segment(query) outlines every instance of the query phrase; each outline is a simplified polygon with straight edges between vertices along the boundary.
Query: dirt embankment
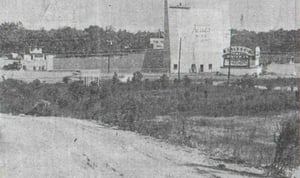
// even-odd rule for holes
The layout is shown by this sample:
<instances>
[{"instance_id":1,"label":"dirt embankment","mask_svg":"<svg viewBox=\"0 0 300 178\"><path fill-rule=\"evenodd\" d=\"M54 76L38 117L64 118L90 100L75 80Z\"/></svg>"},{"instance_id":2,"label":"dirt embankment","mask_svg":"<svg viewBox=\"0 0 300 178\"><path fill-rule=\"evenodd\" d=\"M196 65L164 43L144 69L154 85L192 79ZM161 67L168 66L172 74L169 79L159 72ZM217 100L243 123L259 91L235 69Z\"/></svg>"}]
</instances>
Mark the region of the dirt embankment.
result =
<instances>
[{"instance_id":1,"label":"dirt embankment","mask_svg":"<svg viewBox=\"0 0 300 178\"><path fill-rule=\"evenodd\" d=\"M259 177L261 171L251 168L228 164L211 160L196 150L171 145L152 138L138 135L135 133L117 130L99 125L88 121L66 118L19 116L2 115L0 117L0 178L13 177L87 177L123 177L134 178L151 177L155 178L162 177L209 177L207 178L218 177L230 178L239 177Z\"/></svg>"}]
</instances>

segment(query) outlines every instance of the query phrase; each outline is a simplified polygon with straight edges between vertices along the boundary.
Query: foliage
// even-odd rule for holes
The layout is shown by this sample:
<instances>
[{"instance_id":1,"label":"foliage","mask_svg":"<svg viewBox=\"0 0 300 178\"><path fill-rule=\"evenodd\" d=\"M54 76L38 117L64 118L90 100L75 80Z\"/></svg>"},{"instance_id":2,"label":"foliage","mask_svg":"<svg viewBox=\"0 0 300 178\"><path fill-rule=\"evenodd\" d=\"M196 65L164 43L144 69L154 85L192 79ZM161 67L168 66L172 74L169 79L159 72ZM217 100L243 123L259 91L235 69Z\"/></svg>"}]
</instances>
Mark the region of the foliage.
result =
<instances>
[{"instance_id":1,"label":"foliage","mask_svg":"<svg viewBox=\"0 0 300 178\"><path fill-rule=\"evenodd\" d=\"M82 30L69 27L47 30L42 29L38 30L30 30L24 28L21 22L15 23L9 23L5 22L0 25L0 37L1 41L0 45L0 49L3 53L16 52L22 53L29 47L38 46L42 46L44 51L47 53L70 55L84 55L95 54L101 52L107 52L111 50L116 51L143 49L150 48L150 38L155 37L159 37L161 32L153 32L139 31L135 33L129 32L125 30L115 30L111 27L102 28L98 26L92 25ZM243 31L233 30L232 45L242 45L253 49L257 46L260 46L263 52L274 53L300 51L296 44L299 44L298 32L294 30L287 31L287 30L280 29L276 31L273 30L268 32L257 32L242 30ZM112 41L112 45L109 43L106 41Z\"/></svg>"},{"instance_id":2,"label":"foliage","mask_svg":"<svg viewBox=\"0 0 300 178\"><path fill-rule=\"evenodd\" d=\"M253 149L253 145L257 145L254 150L260 149L261 156L252 159L261 160L271 157L269 146L264 146L258 145L254 142L257 130L254 127L251 131L242 129L243 137L236 133L235 124L224 124L218 127L219 122L212 122L209 120L190 122L191 116L210 116L210 118L221 116L268 116L286 112L297 109L297 105L295 93L290 91L264 90L260 90L253 87L253 85L263 81L245 76L241 81L241 86L216 86L209 84L195 84L188 77L184 77L183 81L178 81L175 83L169 82L169 78L165 75L161 76L158 80L151 80L147 79L143 80L143 75L139 72L135 72L132 82L124 83L118 82L116 73L112 79L100 82L100 84L87 86L78 81L67 84L63 83L59 84L48 84L37 81L29 83L9 79L0 83L0 112L17 114L24 113L35 115L43 115L66 116L74 117L82 119L91 119L100 121L120 128L126 130L136 131L143 134L165 139L195 147L198 144L208 145L211 149L222 145L226 145L233 150L234 160L245 159L244 152L250 153ZM282 151L276 151L277 159L276 164L290 160L286 153L291 151L294 145L283 141L286 140L293 140L292 129L296 124L290 125L283 125L280 136L275 140L278 146ZM197 124L203 127L210 127L213 123L219 128L228 129L230 137L226 137L225 141L221 141L219 137L209 137L210 142L204 139L191 134L191 128L197 129ZM166 119L159 119L163 116L169 117Z\"/></svg>"},{"instance_id":3,"label":"foliage","mask_svg":"<svg viewBox=\"0 0 300 178\"><path fill-rule=\"evenodd\" d=\"M246 74L247 75L245 75L240 79L239 79L235 82L237 86L241 87L242 88L253 88L255 86L254 79L254 78Z\"/></svg>"},{"instance_id":4,"label":"foliage","mask_svg":"<svg viewBox=\"0 0 300 178\"><path fill-rule=\"evenodd\" d=\"M169 85L169 77L165 74L163 74L160 78L159 80L161 88L164 89L166 89Z\"/></svg>"},{"instance_id":5,"label":"foliage","mask_svg":"<svg viewBox=\"0 0 300 178\"><path fill-rule=\"evenodd\" d=\"M63 83L68 84L70 80L70 77L66 76L64 77L63 78Z\"/></svg>"},{"instance_id":6,"label":"foliage","mask_svg":"<svg viewBox=\"0 0 300 178\"><path fill-rule=\"evenodd\" d=\"M286 169L292 169L296 168L299 164L298 154L299 146L299 123L298 125L299 119L295 116L291 118L287 118L286 120L282 121L278 130L279 130L279 135L275 136L276 150L274 159L272 164L270 168L271 168L271 174L278 175L283 174L284 176Z\"/></svg>"},{"instance_id":7,"label":"foliage","mask_svg":"<svg viewBox=\"0 0 300 178\"><path fill-rule=\"evenodd\" d=\"M90 26L82 30L69 27L47 30L42 29L38 30L30 30L24 28L21 22L16 23L2 23L0 26L0 37L1 41L0 46L0 50L4 53L17 52L22 53L30 47L38 46L39 47L43 47L43 51L47 53L57 54L80 55L84 55L95 54L100 52L117 51L145 49L150 47L150 37L160 37L160 32L145 32L139 31L135 33L129 32L125 30L120 30L116 31L111 27L107 28L103 28L96 26ZM112 45L109 43L106 41L112 41Z\"/></svg>"},{"instance_id":8,"label":"foliage","mask_svg":"<svg viewBox=\"0 0 300 178\"><path fill-rule=\"evenodd\" d=\"M143 76L141 72L139 71L135 72L133 74L132 82L136 84L140 84L142 81Z\"/></svg>"},{"instance_id":9,"label":"foliage","mask_svg":"<svg viewBox=\"0 0 300 178\"><path fill-rule=\"evenodd\" d=\"M112 79L112 82L114 85L119 83L120 81L118 77L118 75L115 71Z\"/></svg>"},{"instance_id":10,"label":"foliage","mask_svg":"<svg viewBox=\"0 0 300 178\"><path fill-rule=\"evenodd\" d=\"M299 51L299 49L297 46L299 43L298 33L297 30L292 30L288 31L286 30L280 29L276 31L272 30L268 32L258 32L243 30L242 31L234 30L233 31L232 41L232 45L239 45L248 47L252 49L253 49L257 46L259 46L263 52L274 53L288 52Z\"/></svg>"},{"instance_id":11,"label":"foliage","mask_svg":"<svg viewBox=\"0 0 300 178\"><path fill-rule=\"evenodd\" d=\"M191 83L192 81L186 74L183 79L183 83L185 86L189 86Z\"/></svg>"}]
</instances>

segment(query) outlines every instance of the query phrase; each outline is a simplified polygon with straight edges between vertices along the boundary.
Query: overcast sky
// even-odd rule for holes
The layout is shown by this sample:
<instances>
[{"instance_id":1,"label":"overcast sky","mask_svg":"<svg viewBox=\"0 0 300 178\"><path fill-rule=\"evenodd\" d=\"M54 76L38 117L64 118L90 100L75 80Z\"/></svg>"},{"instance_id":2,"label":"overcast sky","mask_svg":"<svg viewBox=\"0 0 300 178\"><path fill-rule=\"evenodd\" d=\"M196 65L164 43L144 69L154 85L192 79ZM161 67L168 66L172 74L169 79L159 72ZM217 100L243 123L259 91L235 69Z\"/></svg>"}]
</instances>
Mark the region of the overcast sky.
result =
<instances>
[{"instance_id":1,"label":"overcast sky","mask_svg":"<svg viewBox=\"0 0 300 178\"><path fill-rule=\"evenodd\" d=\"M157 31L159 29L163 30L163 8L164 0L0 0L0 23L5 22L14 22L21 21L26 28L37 29L44 27L45 29L56 28L66 26L70 26L82 29L91 25L98 25L102 27L111 25L118 29L120 28L132 31L143 30ZM229 0L229 17L233 28L261 31L275 30L280 28L287 29L291 29L300 28L298 24L294 24L297 22L296 17L300 17L299 11L300 9L300 2L295 3L296 0ZM189 3L193 6L202 7L211 6L227 0L183 0L183 2Z\"/></svg>"}]
</instances>

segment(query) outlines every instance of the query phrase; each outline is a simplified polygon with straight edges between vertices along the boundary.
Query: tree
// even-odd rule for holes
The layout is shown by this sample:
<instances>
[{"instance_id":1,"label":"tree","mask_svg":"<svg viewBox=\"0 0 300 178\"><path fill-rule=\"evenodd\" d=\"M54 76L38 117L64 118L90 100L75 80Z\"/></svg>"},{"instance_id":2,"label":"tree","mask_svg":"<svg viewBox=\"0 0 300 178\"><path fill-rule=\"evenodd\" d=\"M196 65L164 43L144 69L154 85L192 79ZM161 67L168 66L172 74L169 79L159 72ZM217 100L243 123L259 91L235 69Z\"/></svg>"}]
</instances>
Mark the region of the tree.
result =
<instances>
[{"instance_id":1,"label":"tree","mask_svg":"<svg viewBox=\"0 0 300 178\"><path fill-rule=\"evenodd\" d=\"M112 79L113 86L114 85L115 85L119 83L120 81L118 77L118 75L115 71Z\"/></svg>"},{"instance_id":2,"label":"tree","mask_svg":"<svg viewBox=\"0 0 300 178\"><path fill-rule=\"evenodd\" d=\"M141 72L137 71L138 72L134 72L133 75L132 82L138 84L142 82L142 80L143 76Z\"/></svg>"},{"instance_id":3,"label":"tree","mask_svg":"<svg viewBox=\"0 0 300 178\"><path fill-rule=\"evenodd\" d=\"M169 85L169 77L165 74L163 74L160 78L160 80L159 78L161 88L166 89Z\"/></svg>"}]
</instances>

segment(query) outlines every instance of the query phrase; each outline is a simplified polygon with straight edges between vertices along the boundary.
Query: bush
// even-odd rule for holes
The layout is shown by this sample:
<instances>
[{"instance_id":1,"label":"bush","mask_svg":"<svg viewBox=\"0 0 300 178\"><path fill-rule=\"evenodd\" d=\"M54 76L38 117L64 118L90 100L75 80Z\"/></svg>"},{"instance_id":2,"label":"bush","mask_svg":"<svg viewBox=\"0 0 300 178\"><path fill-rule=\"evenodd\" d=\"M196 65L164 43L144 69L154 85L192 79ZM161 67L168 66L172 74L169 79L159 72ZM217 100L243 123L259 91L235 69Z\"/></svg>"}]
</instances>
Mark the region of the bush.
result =
<instances>
[{"instance_id":1,"label":"bush","mask_svg":"<svg viewBox=\"0 0 300 178\"><path fill-rule=\"evenodd\" d=\"M243 76L242 79L238 80L237 84L242 88L253 88L255 86L254 79L254 78L246 74L246 75Z\"/></svg>"},{"instance_id":2,"label":"bush","mask_svg":"<svg viewBox=\"0 0 300 178\"><path fill-rule=\"evenodd\" d=\"M296 115L292 118L286 118L288 119L281 122L279 130L279 134L276 138L275 136L276 150L274 160L270 168L270 171L272 175L284 175L286 170L296 168L299 164L298 152L299 148L299 139L298 135L299 129L298 119Z\"/></svg>"},{"instance_id":3,"label":"bush","mask_svg":"<svg viewBox=\"0 0 300 178\"><path fill-rule=\"evenodd\" d=\"M66 76L64 77L63 78L63 83L68 84L70 81L70 77Z\"/></svg>"},{"instance_id":4,"label":"bush","mask_svg":"<svg viewBox=\"0 0 300 178\"><path fill-rule=\"evenodd\" d=\"M79 100L79 98L83 97L83 96L85 92L86 88L81 81L74 81L76 82L72 82L69 86L68 89L68 93L69 91L71 95L77 100Z\"/></svg>"},{"instance_id":5,"label":"bush","mask_svg":"<svg viewBox=\"0 0 300 178\"><path fill-rule=\"evenodd\" d=\"M141 72L137 71L138 72L134 72L133 75L132 82L135 83L141 83L142 81L143 76Z\"/></svg>"},{"instance_id":6,"label":"bush","mask_svg":"<svg viewBox=\"0 0 300 178\"><path fill-rule=\"evenodd\" d=\"M208 79L207 77L205 80L205 84L208 85L212 85L213 84L213 80L210 78Z\"/></svg>"},{"instance_id":7,"label":"bush","mask_svg":"<svg viewBox=\"0 0 300 178\"><path fill-rule=\"evenodd\" d=\"M173 82L176 86L177 85L180 84L180 80L177 78L175 78Z\"/></svg>"},{"instance_id":8,"label":"bush","mask_svg":"<svg viewBox=\"0 0 300 178\"><path fill-rule=\"evenodd\" d=\"M112 79L113 86L114 85L115 85L119 83L120 83L120 81L117 73L115 71Z\"/></svg>"},{"instance_id":9,"label":"bush","mask_svg":"<svg viewBox=\"0 0 300 178\"><path fill-rule=\"evenodd\" d=\"M160 80L160 85L162 89L166 89L169 85L169 77L165 74L164 74L160 77L159 82Z\"/></svg>"},{"instance_id":10,"label":"bush","mask_svg":"<svg viewBox=\"0 0 300 178\"><path fill-rule=\"evenodd\" d=\"M191 83L192 81L186 74L183 79L183 82L185 86L189 86Z\"/></svg>"},{"instance_id":11,"label":"bush","mask_svg":"<svg viewBox=\"0 0 300 178\"><path fill-rule=\"evenodd\" d=\"M34 79L36 80L33 80L30 84L35 87L39 87L41 84L40 80L38 79Z\"/></svg>"}]
</instances>

